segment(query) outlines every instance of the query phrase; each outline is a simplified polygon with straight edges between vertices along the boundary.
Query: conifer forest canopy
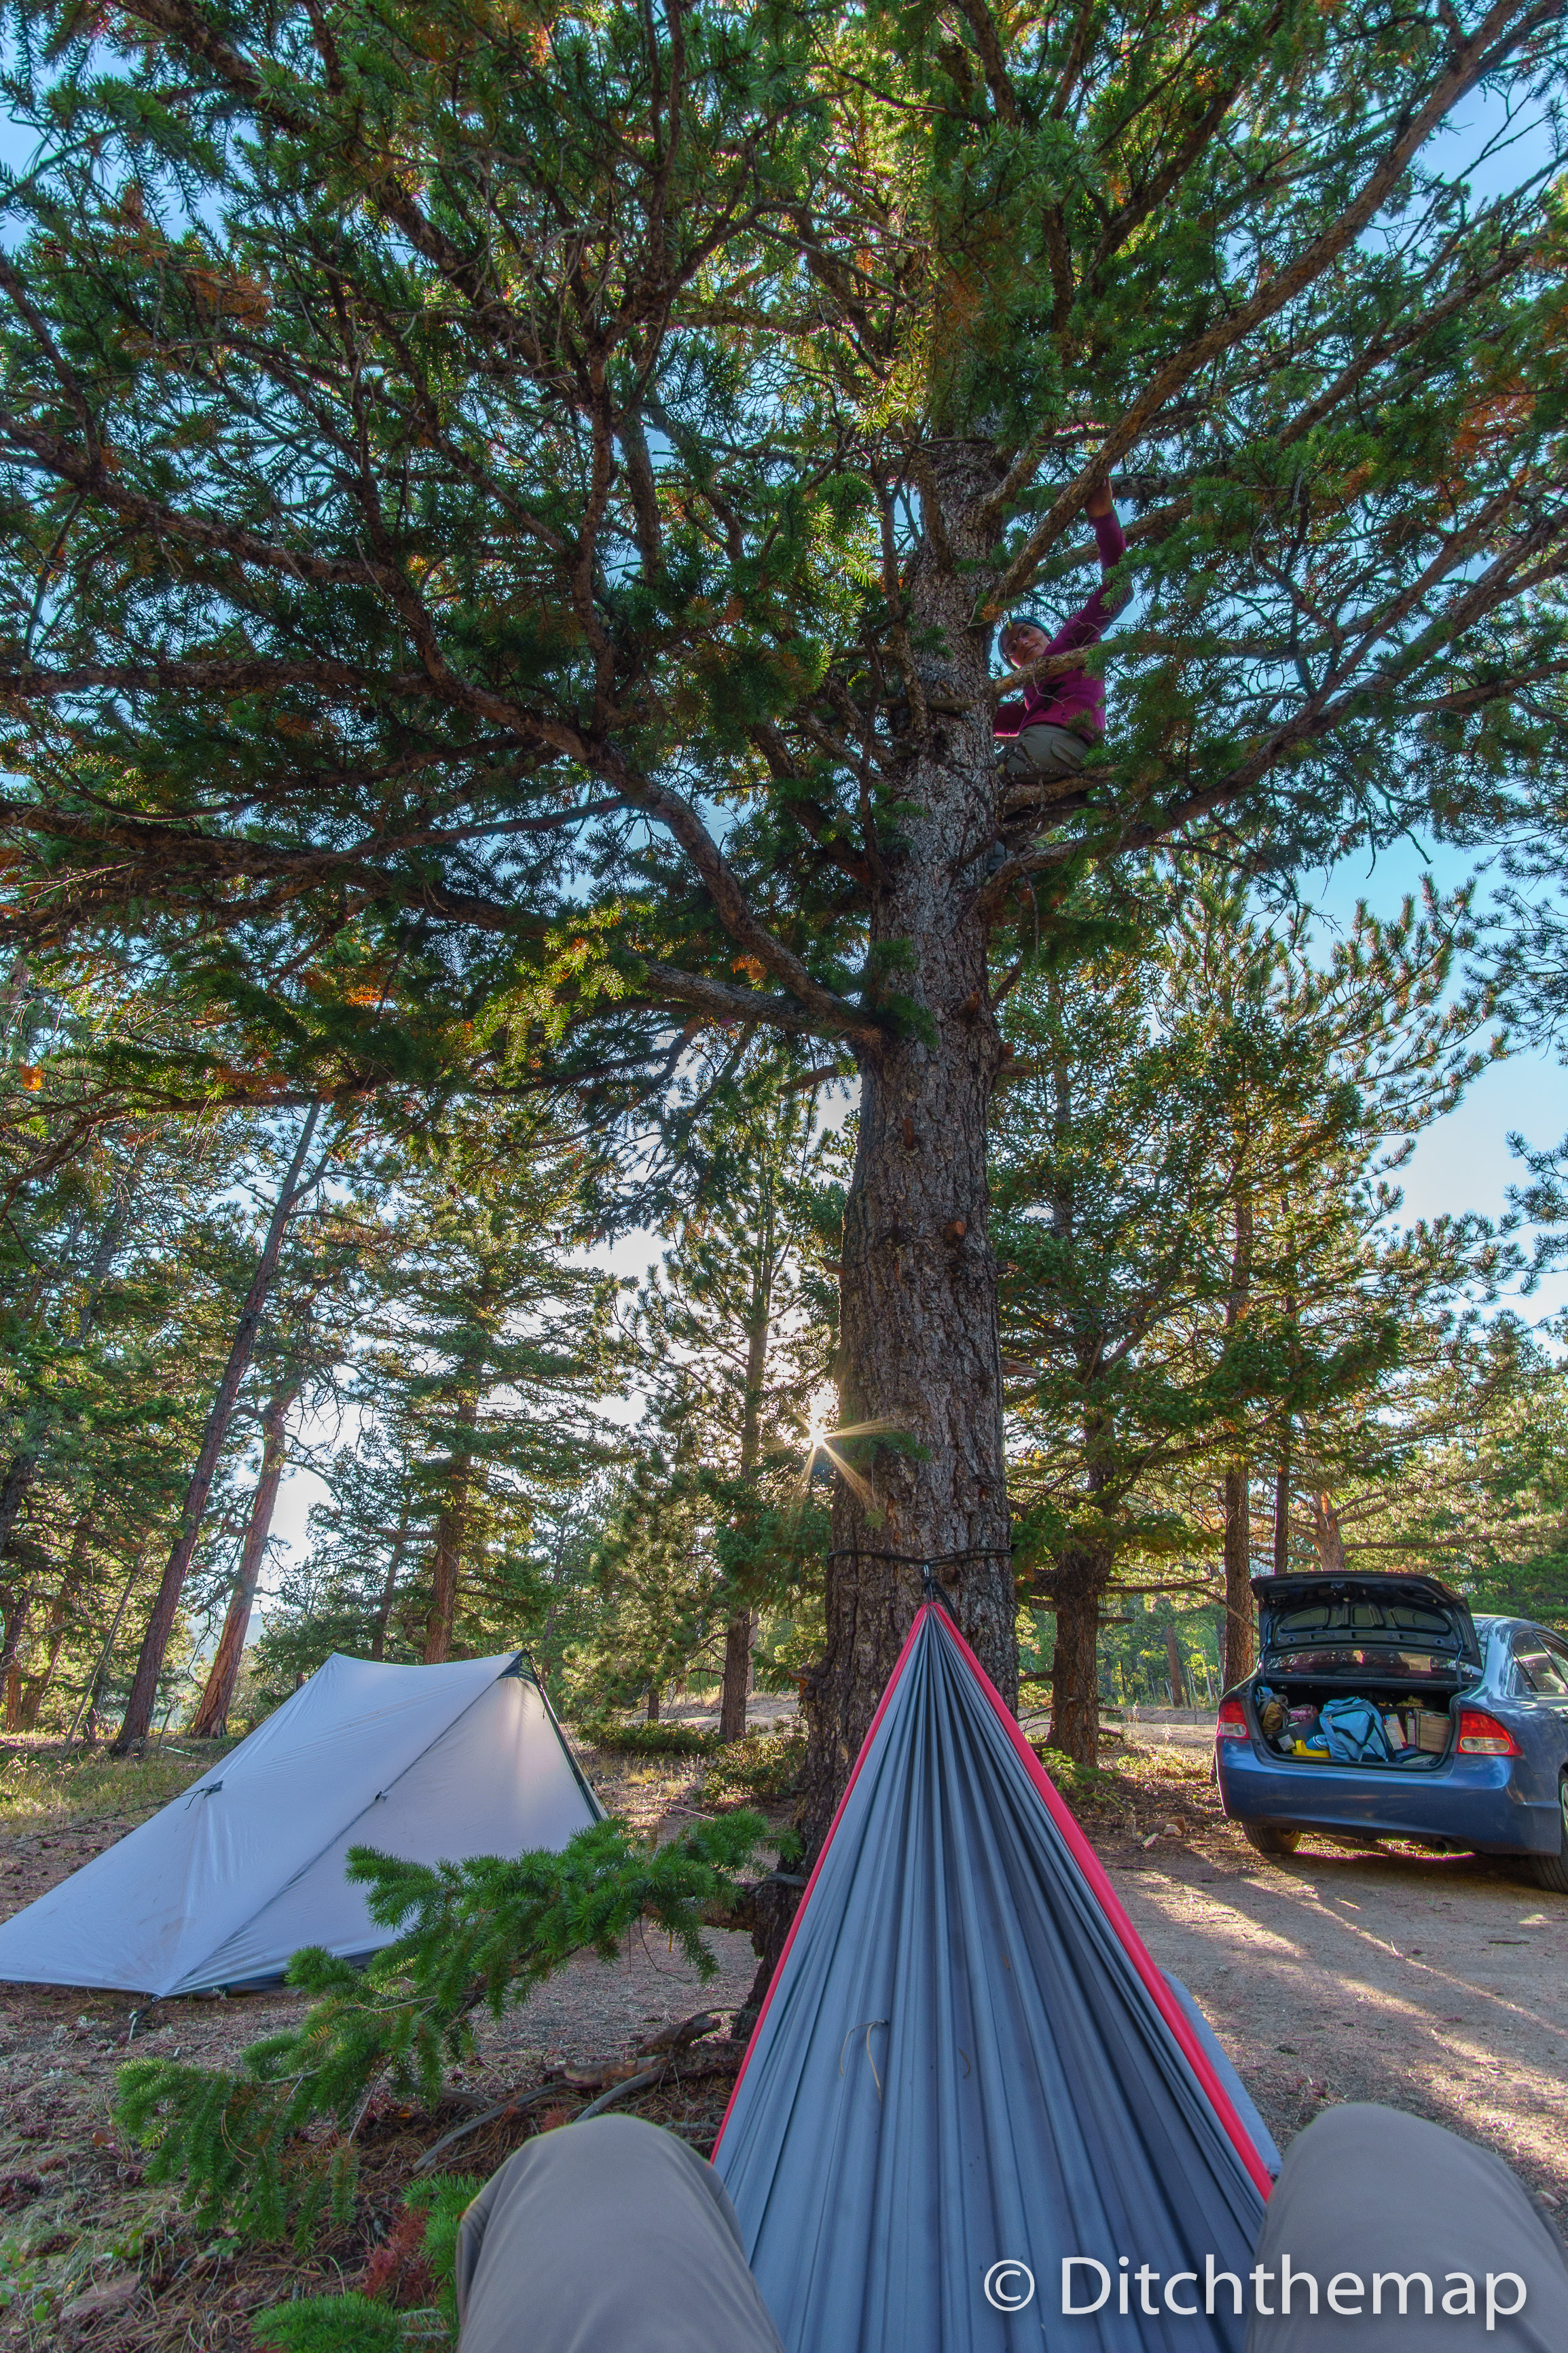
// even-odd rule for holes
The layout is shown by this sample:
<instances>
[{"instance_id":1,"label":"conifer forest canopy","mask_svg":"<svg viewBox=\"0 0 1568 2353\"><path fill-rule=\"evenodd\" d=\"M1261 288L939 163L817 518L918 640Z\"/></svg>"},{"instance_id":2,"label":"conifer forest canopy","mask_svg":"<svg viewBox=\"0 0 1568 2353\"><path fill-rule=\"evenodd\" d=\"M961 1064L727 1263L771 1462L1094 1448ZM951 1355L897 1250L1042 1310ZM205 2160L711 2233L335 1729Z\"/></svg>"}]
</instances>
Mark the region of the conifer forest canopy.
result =
<instances>
[{"instance_id":1,"label":"conifer forest canopy","mask_svg":"<svg viewBox=\"0 0 1568 2353\"><path fill-rule=\"evenodd\" d=\"M348 1103L389 1088L573 1097L606 1141L658 1124L683 1075L721 1082L759 1039L784 1039L801 1079L858 1074L861 1113L842 1246L837 1484L809 1779L820 1829L931 1572L1005 1696L1018 1672L985 1141L1005 992L1078 938L1131 861L1164 848L1268 885L1410 828L1469 839L1530 826L1561 785L1568 299L1559 163L1562 0L1228 0L1173 6L549 5L547 0L113 1L8 11L9 104L34 143L5 189L0 473L5 934L24 955L57 957L125 937L248 1027L241 1064L170 1053L144 1080L166 1102ZM1017 602L1060 618L1096 579L1084 505L1109 481L1129 537L1103 653L1110 733L1075 783L1004 803L993 741L995 622Z\"/></svg>"}]
</instances>

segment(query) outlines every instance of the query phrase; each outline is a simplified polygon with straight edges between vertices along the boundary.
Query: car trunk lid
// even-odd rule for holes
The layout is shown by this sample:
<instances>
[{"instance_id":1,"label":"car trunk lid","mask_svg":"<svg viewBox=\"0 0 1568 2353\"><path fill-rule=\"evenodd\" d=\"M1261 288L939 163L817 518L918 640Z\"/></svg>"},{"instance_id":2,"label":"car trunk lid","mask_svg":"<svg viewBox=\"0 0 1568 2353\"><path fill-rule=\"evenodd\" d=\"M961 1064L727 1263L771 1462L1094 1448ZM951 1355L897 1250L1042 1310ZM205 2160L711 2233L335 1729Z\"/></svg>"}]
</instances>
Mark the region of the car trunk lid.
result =
<instances>
[{"instance_id":1,"label":"car trunk lid","mask_svg":"<svg viewBox=\"0 0 1568 2353\"><path fill-rule=\"evenodd\" d=\"M1325 1693L1359 1691L1373 1683L1381 1691L1430 1692L1438 1708L1479 1673L1481 1644L1468 1601L1435 1577L1409 1573L1368 1572L1360 1574L1302 1573L1253 1579L1252 1588L1259 1606L1259 1673L1272 1683L1310 1683Z\"/></svg>"}]
</instances>

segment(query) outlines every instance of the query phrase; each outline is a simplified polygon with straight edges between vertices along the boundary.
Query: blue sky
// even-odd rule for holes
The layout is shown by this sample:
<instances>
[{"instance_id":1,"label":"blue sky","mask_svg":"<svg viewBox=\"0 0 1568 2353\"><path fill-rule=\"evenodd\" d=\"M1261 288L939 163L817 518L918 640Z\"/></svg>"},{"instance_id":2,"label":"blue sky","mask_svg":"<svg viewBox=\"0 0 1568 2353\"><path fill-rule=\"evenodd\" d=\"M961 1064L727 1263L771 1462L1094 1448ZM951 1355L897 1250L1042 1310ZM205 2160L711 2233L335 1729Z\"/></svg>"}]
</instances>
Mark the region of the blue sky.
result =
<instances>
[{"instance_id":1,"label":"blue sky","mask_svg":"<svg viewBox=\"0 0 1568 2353\"><path fill-rule=\"evenodd\" d=\"M1507 1210L1509 1188L1521 1181L1526 1172L1507 1145L1510 1133L1521 1134L1535 1147L1555 1144L1568 1133L1568 1073L1555 1044L1522 1046L1483 1071L1454 1111L1424 1133L1402 1177L1404 1222L1472 1210L1500 1221ZM1358 900L1364 899L1373 914L1394 916L1405 895L1418 893L1425 876L1444 894L1479 872L1478 910L1486 913L1491 875L1484 862L1471 854L1404 841L1390 850L1347 859L1314 889L1303 887L1303 899L1320 909L1326 925L1348 929ZM1514 1293L1505 1302L1532 1324L1568 1307L1567 1271L1547 1277L1528 1299Z\"/></svg>"}]
</instances>

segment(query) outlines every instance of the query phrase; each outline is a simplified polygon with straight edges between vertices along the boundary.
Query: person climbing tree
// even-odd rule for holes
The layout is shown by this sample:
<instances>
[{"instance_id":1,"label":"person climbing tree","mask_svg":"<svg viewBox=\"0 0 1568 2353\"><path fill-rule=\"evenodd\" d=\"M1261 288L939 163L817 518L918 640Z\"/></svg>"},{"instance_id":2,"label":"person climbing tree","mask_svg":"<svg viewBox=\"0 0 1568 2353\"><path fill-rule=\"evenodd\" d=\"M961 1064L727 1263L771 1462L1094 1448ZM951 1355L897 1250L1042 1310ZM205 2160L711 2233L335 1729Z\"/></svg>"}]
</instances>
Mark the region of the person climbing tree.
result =
<instances>
[{"instance_id":1,"label":"person climbing tree","mask_svg":"<svg viewBox=\"0 0 1568 2353\"><path fill-rule=\"evenodd\" d=\"M1029 676L1023 698L999 705L994 722L1005 780L1000 814L1005 829L1016 824L1057 794L1042 795L1038 787L1077 776L1104 733L1104 691L1102 680L1082 666ZM1127 548L1108 483L1099 484L1083 509L1094 528L1102 576L1095 591L1054 636L1033 612L1016 613L999 633L1002 656L1015 670L1029 672L1051 658L1065 656L1099 642L1117 604L1109 586L1110 575Z\"/></svg>"}]
</instances>

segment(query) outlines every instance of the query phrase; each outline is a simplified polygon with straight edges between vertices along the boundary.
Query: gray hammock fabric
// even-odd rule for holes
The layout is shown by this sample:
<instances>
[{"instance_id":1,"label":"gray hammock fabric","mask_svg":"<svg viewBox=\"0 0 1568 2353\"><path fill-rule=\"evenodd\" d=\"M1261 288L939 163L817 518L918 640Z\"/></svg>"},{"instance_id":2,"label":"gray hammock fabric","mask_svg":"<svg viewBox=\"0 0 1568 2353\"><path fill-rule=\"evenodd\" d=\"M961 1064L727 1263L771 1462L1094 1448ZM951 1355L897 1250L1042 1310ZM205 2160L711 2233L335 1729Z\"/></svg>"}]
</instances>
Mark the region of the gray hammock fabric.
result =
<instances>
[{"instance_id":1,"label":"gray hammock fabric","mask_svg":"<svg viewBox=\"0 0 1568 2353\"><path fill-rule=\"evenodd\" d=\"M789 2353L1242 2353L1247 2326L1222 2286L1212 2316L1177 2316L1140 2315L1138 2287L1121 2316L1119 2257L1159 2273L1248 2272L1270 2176L1192 2024L1137 1936L1097 1860L951 1619L931 1605L917 1617L802 1904L743 2064L715 2154L754 2274ZM1063 2317L1062 2263L1068 2256L1098 2257L1114 2284L1098 2314ZM1015 2311L996 2306L1024 2295L1025 2274L992 2267L1026 2264L1037 2292ZM1097 2274L1078 2269L1073 2301L1091 2301Z\"/></svg>"}]
</instances>

